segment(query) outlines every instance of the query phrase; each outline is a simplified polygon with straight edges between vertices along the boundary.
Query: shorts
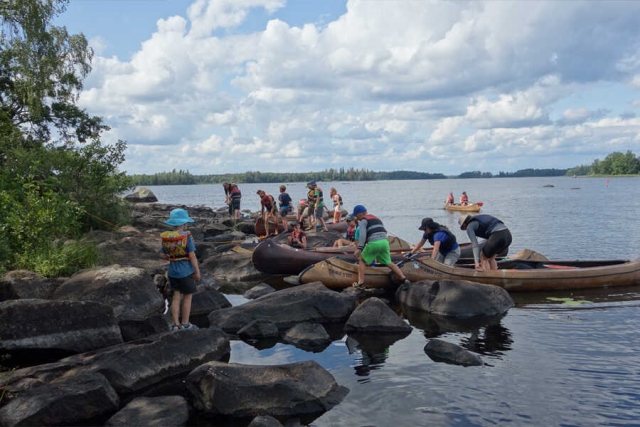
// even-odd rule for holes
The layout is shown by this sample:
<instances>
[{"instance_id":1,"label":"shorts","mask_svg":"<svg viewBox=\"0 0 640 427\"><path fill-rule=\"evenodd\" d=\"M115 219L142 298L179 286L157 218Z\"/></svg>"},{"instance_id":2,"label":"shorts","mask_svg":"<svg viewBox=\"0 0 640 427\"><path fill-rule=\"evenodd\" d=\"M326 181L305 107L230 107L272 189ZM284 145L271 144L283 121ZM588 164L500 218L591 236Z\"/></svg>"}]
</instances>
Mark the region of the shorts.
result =
<instances>
[{"instance_id":1,"label":"shorts","mask_svg":"<svg viewBox=\"0 0 640 427\"><path fill-rule=\"evenodd\" d=\"M387 265L391 264L390 248L389 243L387 239L383 239L372 242L367 242L361 254L362 258L366 264L370 264L375 261L380 264Z\"/></svg>"},{"instance_id":2,"label":"shorts","mask_svg":"<svg viewBox=\"0 0 640 427\"><path fill-rule=\"evenodd\" d=\"M285 217L289 214L290 210L288 206L286 207L284 207L280 208L279 212L280 216Z\"/></svg>"},{"instance_id":3,"label":"shorts","mask_svg":"<svg viewBox=\"0 0 640 427\"><path fill-rule=\"evenodd\" d=\"M444 255L439 251L435 259L436 261L444 264L450 266L454 266L460 258L461 252L460 246L454 250L451 251L445 255Z\"/></svg>"},{"instance_id":4,"label":"shorts","mask_svg":"<svg viewBox=\"0 0 640 427\"><path fill-rule=\"evenodd\" d=\"M339 205L335 206L334 211L335 212L336 212L340 213L341 211L341 207L342 206Z\"/></svg>"},{"instance_id":5,"label":"shorts","mask_svg":"<svg viewBox=\"0 0 640 427\"><path fill-rule=\"evenodd\" d=\"M319 219L323 218L324 210L324 206L320 207L319 206L316 210L315 208L315 218Z\"/></svg>"},{"instance_id":6,"label":"shorts","mask_svg":"<svg viewBox=\"0 0 640 427\"><path fill-rule=\"evenodd\" d=\"M233 210L240 210L240 200L232 200L230 205Z\"/></svg>"},{"instance_id":7,"label":"shorts","mask_svg":"<svg viewBox=\"0 0 640 427\"><path fill-rule=\"evenodd\" d=\"M180 278L169 277L169 282L172 290L177 291L183 294L192 294L197 291L197 287L192 275L186 277Z\"/></svg>"},{"instance_id":8,"label":"shorts","mask_svg":"<svg viewBox=\"0 0 640 427\"><path fill-rule=\"evenodd\" d=\"M508 249L508 248L512 242L512 235L508 229L503 229L498 231L491 233L484 246L482 252L485 258L490 258Z\"/></svg>"}]
</instances>

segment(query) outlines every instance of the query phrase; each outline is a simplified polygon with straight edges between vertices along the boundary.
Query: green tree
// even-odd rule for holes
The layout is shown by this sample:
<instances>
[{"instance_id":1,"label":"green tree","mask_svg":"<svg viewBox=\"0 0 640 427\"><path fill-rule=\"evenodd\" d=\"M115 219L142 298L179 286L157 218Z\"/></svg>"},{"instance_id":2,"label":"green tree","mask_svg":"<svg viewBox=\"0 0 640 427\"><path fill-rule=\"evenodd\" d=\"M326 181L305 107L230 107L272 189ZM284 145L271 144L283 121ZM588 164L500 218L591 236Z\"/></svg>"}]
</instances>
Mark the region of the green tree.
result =
<instances>
[{"instance_id":1,"label":"green tree","mask_svg":"<svg viewBox=\"0 0 640 427\"><path fill-rule=\"evenodd\" d=\"M68 0L12 0L0 2L0 241L9 250L0 254L0 268L21 259L21 265L29 266L29 260L47 261L41 255L51 254L51 242L56 238L77 236L83 230L107 227L124 219L123 205L118 195L130 187L130 180L116 169L124 160L125 143L121 141L113 145L101 145L101 133L109 129L100 117L92 116L76 105L84 78L91 70L92 52L83 34L70 35L65 28L52 25L53 19L66 9Z\"/></svg>"}]
</instances>

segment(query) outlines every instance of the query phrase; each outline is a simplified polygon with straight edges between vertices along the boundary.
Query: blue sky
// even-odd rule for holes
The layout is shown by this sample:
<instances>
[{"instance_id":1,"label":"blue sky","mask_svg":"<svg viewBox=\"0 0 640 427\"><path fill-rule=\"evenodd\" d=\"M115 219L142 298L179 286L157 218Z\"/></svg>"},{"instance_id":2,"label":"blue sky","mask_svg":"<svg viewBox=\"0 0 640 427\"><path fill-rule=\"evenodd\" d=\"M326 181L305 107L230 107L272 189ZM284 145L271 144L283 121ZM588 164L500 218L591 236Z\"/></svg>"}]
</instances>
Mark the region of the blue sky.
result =
<instances>
[{"instance_id":1,"label":"blue sky","mask_svg":"<svg viewBox=\"0 0 640 427\"><path fill-rule=\"evenodd\" d=\"M190 0L72 0L57 22L73 33L84 33L97 54L79 103L91 113L102 116L112 129L103 138L107 143L121 139L129 144L123 169L130 173L150 173L181 169L197 174L260 171L313 171L341 167L436 172L451 175L474 170L496 172L532 168L565 168L590 163L614 151L640 151L640 1L517 2L385 0Z\"/></svg>"}]
</instances>

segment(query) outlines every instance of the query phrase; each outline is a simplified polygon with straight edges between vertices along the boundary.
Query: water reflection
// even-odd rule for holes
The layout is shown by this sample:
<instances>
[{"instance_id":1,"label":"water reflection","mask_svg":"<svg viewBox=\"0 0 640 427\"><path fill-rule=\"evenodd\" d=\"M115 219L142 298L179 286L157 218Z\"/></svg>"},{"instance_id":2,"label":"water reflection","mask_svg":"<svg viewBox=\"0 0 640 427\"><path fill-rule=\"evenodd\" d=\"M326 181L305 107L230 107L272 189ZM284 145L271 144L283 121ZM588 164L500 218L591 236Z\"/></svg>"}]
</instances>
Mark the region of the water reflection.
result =
<instances>
[{"instance_id":1,"label":"water reflection","mask_svg":"<svg viewBox=\"0 0 640 427\"><path fill-rule=\"evenodd\" d=\"M404 306L402 308L403 314L412 326L421 330L425 338L429 339L447 335L469 334L460 338L459 345L475 353L487 356L498 357L502 356L503 352L510 350L513 343L510 331L502 323L503 316L489 317L478 317L466 319L447 317L436 315Z\"/></svg>"},{"instance_id":2,"label":"water reflection","mask_svg":"<svg viewBox=\"0 0 640 427\"><path fill-rule=\"evenodd\" d=\"M405 338L408 334L363 334L353 333L348 336L345 343L350 355L359 351L361 357L356 360L356 365L354 366L355 374L361 377L369 377L371 372L380 368L389 357L389 348L397 341ZM369 378L357 380L361 383L369 381Z\"/></svg>"}]
</instances>

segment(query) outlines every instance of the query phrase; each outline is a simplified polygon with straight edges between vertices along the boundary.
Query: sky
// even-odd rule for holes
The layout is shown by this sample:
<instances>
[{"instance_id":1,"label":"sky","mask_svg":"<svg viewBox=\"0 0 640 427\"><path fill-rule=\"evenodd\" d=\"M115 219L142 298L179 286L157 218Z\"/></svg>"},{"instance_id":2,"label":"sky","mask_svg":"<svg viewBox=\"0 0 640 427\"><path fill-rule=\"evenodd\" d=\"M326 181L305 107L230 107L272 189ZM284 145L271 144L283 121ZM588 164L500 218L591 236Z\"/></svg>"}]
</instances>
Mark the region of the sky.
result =
<instances>
[{"instance_id":1,"label":"sky","mask_svg":"<svg viewBox=\"0 0 640 427\"><path fill-rule=\"evenodd\" d=\"M640 153L640 1L553 1L315 0L73 0L56 22L74 33L84 33L95 52L92 72L87 78L78 103L91 114L101 116L112 129L102 137L105 144L123 140L129 145L121 169L131 174L151 174L176 169L200 175L247 172L302 172L355 167L379 171L405 170L454 175L469 171L512 172L527 168L566 168L589 165L615 151Z\"/></svg>"}]
</instances>

